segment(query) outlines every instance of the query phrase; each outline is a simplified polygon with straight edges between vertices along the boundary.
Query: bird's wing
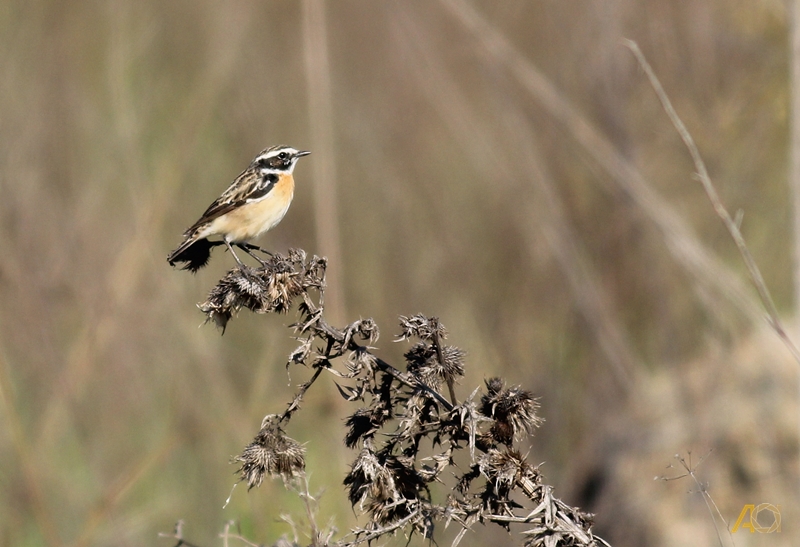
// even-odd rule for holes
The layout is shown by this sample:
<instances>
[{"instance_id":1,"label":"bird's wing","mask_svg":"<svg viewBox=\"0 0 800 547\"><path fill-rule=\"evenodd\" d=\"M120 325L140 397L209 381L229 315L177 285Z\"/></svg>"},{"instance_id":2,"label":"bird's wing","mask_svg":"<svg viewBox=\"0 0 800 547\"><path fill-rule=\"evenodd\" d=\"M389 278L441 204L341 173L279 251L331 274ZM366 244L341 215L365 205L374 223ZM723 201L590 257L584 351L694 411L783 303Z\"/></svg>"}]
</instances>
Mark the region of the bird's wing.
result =
<instances>
[{"instance_id":1,"label":"bird's wing","mask_svg":"<svg viewBox=\"0 0 800 547\"><path fill-rule=\"evenodd\" d=\"M202 226L248 202L263 198L270 192L278 180L278 176L271 173L261 177L249 169L238 176L218 199L211 204L196 223L186 230L185 237L189 236Z\"/></svg>"}]
</instances>

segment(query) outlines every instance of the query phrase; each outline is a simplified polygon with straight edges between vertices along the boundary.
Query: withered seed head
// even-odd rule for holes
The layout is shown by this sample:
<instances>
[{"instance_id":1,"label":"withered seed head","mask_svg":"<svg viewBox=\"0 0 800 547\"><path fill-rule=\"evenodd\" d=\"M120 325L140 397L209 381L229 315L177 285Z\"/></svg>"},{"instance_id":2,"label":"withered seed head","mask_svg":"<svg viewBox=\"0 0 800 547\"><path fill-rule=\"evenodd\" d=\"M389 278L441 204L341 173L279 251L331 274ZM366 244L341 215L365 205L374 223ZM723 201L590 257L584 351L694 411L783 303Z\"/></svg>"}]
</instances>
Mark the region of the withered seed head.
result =
<instances>
[{"instance_id":1,"label":"withered seed head","mask_svg":"<svg viewBox=\"0 0 800 547\"><path fill-rule=\"evenodd\" d=\"M424 341L433 341L436 335L441 341L447 338L447 330L439 322L438 318L434 317L429 318L421 314L418 314L411 317L399 316L402 332L395 340L400 341L416 337Z\"/></svg>"},{"instance_id":2,"label":"withered seed head","mask_svg":"<svg viewBox=\"0 0 800 547\"><path fill-rule=\"evenodd\" d=\"M407 370L419 378L430 387L437 390L446 382L453 382L464 375L464 351L454 346L446 346L442 348L443 363L439 362L438 355L434 347L430 344L420 342L411 347L404 355L407 362Z\"/></svg>"},{"instance_id":3,"label":"withered seed head","mask_svg":"<svg viewBox=\"0 0 800 547\"><path fill-rule=\"evenodd\" d=\"M255 438L244 450L241 455L235 457L233 461L241 464L237 472L240 476L240 480L248 482L248 489L261 485L265 476L280 476L286 480L296 476L305 469L304 453L305 449L298 443L284 434L278 423L277 416L269 416L264 419L261 429Z\"/></svg>"},{"instance_id":4,"label":"withered seed head","mask_svg":"<svg viewBox=\"0 0 800 547\"><path fill-rule=\"evenodd\" d=\"M324 258L314 257L307 262L305 252L292 249L288 252L288 257L278 254L273 255L261 268L244 267L231 269L210 292L206 301L198 305L201 311L206 314L208 321L212 321L224 330L229 320L243 307L257 313L273 312L284 313L289 310L294 299L312 288L323 291L326 262Z\"/></svg>"},{"instance_id":5,"label":"withered seed head","mask_svg":"<svg viewBox=\"0 0 800 547\"><path fill-rule=\"evenodd\" d=\"M505 389L503 380L497 378L492 378L486 381L487 393L482 396L479 411L484 415L495 420L490 432L495 441L510 446L515 438L532 431L542 423L543 419L536 414L539 406L537 401L530 392L522 389L518 386Z\"/></svg>"}]
</instances>

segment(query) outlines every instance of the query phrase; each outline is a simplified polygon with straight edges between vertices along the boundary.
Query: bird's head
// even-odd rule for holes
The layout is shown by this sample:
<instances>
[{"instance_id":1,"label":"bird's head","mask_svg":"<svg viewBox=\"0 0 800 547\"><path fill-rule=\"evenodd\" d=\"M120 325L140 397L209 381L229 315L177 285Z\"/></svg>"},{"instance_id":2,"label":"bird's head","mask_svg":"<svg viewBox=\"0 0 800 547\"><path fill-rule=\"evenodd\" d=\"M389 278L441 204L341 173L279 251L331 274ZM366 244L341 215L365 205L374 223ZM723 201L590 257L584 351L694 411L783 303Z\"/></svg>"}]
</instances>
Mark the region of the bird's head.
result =
<instances>
[{"instance_id":1,"label":"bird's head","mask_svg":"<svg viewBox=\"0 0 800 547\"><path fill-rule=\"evenodd\" d=\"M267 174L272 173L276 174L287 173L291 174L295 166L298 159L303 156L310 154L309 151L298 150L289 146L279 145L264 149L253 161L252 166L263 174Z\"/></svg>"}]
</instances>

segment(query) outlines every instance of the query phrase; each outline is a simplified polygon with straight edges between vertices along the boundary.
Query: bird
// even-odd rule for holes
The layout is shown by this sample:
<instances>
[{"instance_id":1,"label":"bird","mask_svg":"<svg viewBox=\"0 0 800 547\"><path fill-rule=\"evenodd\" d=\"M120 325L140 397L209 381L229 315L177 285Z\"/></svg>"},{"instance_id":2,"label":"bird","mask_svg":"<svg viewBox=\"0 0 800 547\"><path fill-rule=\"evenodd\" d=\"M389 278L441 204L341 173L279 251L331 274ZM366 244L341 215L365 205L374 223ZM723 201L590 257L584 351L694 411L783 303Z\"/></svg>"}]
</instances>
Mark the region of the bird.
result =
<instances>
[{"instance_id":1,"label":"bird","mask_svg":"<svg viewBox=\"0 0 800 547\"><path fill-rule=\"evenodd\" d=\"M195 272L207 264L210 257L211 247L225 244L242 270L246 267L234 251L232 245L237 246L263 264L262 260L253 254L252 250L266 251L248 242L276 226L285 216L293 198L294 190L293 172L298 159L311 153L284 145L277 145L265 149L256 156L250 164L206 210L196 222L184 232L182 243L168 255L167 260L172 267L177 263L184 263L183 269ZM221 241L208 239L216 236L222 237Z\"/></svg>"}]
</instances>

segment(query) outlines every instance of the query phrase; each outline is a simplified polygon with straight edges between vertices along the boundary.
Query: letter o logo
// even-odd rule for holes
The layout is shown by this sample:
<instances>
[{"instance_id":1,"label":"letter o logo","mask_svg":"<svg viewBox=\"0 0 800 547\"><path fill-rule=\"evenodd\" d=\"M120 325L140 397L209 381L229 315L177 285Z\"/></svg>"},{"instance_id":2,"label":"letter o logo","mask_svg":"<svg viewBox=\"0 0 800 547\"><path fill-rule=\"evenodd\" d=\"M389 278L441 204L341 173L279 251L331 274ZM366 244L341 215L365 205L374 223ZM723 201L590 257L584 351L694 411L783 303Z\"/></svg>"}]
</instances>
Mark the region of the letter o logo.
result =
<instances>
[{"instance_id":1,"label":"letter o logo","mask_svg":"<svg viewBox=\"0 0 800 547\"><path fill-rule=\"evenodd\" d=\"M781 532L781 522L780 507L769 503L761 503L752 510L750 519L753 529L761 533ZM758 521L758 515L763 509L773 513L774 521L770 527L760 525Z\"/></svg>"}]
</instances>

